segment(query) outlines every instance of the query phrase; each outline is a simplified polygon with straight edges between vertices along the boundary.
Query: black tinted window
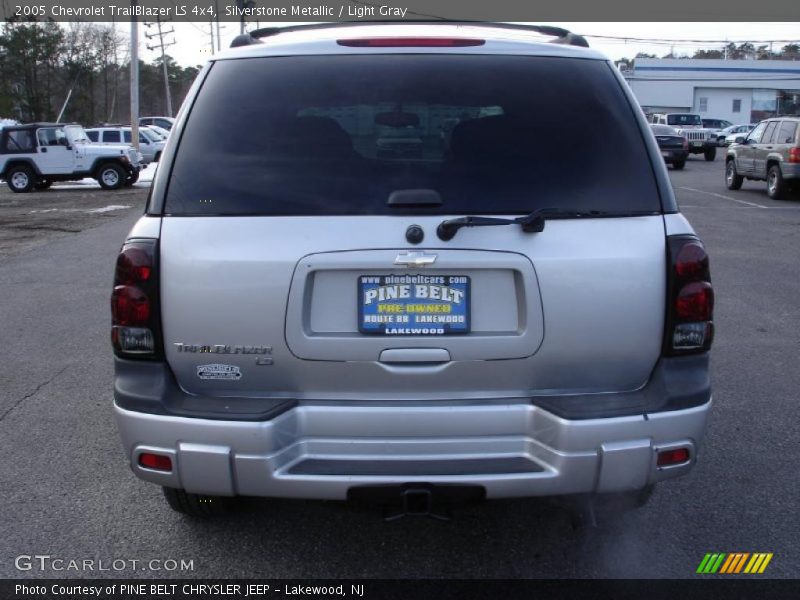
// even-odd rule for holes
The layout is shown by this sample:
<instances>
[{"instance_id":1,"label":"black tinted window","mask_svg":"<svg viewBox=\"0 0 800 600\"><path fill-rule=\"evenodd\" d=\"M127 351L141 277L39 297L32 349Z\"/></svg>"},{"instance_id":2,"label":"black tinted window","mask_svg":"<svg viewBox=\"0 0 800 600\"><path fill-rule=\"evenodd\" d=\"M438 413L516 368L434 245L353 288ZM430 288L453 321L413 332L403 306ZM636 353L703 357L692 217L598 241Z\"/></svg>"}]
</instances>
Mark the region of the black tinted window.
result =
<instances>
[{"instance_id":1,"label":"black tinted window","mask_svg":"<svg viewBox=\"0 0 800 600\"><path fill-rule=\"evenodd\" d=\"M8 130L6 135L3 151L9 153L23 153L35 151L34 136L33 130L27 129L22 130Z\"/></svg>"},{"instance_id":2,"label":"black tinted window","mask_svg":"<svg viewBox=\"0 0 800 600\"><path fill-rule=\"evenodd\" d=\"M96 131L87 131L86 133L89 139L93 142L97 142L99 138L98 132Z\"/></svg>"},{"instance_id":3,"label":"black tinted window","mask_svg":"<svg viewBox=\"0 0 800 600\"><path fill-rule=\"evenodd\" d=\"M221 61L213 66L191 111L171 173L165 211L174 214L395 214L412 209L386 206L389 195L397 189L436 189L443 201L442 206L422 210L439 214L480 213L525 213L541 206L620 211L661 209L658 194L643 136L630 105L606 62L560 58L436 55L393 55L263 58Z\"/></svg>"},{"instance_id":4,"label":"black tinted window","mask_svg":"<svg viewBox=\"0 0 800 600\"><path fill-rule=\"evenodd\" d=\"M120 142L121 140L120 131L103 131L103 141L107 143L112 142Z\"/></svg>"},{"instance_id":5,"label":"black tinted window","mask_svg":"<svg viewBox=\"0 0 800 600\"><path fill-rule=\"evenodd\" d=\"M697 115L693 114L671 114L667 116L667 124L673 126L702 126L701 118Z\"/></svg>"},{"instance_id":6,"label":"black tinted window","mask_svg":"<svg viewBox=\"0 0 800 600\"><path fill-rule=\"evenodd\" d=\"M663 125L652 125L651 128L655 135L664 136L679 136L678 132L672 127Z\"/></svg>"}]
</instances>

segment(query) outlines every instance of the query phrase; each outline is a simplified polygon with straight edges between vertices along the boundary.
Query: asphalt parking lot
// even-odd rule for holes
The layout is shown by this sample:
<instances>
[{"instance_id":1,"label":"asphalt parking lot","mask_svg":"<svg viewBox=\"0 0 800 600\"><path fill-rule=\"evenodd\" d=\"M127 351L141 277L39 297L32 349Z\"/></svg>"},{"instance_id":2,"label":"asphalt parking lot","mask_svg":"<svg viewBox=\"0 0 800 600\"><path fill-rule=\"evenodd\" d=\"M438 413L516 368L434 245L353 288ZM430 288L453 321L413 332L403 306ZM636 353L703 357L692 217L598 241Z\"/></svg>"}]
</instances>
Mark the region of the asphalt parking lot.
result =
<instances>
[{"instance_id":1,"label":"asphalt parking lot","mask_svg":"<svg viewBox=\"0 0 800 600\"><path fill-rule=\"evenodd\" d=\"M598 529L574 531L564 510L538 499L493 502L458 511L451 522L409 518L386 524L375 511L335 503L248 499L232 515L213 522L194 522L169 511L156 487L139 482L128 469L112 418L108 299L115 254L125 234L145 205L146 185L119 192L56 189L19 197L0 190L0 323L3 327L0 384L0 577L209 577L364 578L691 577L706 552L774 552L766 576L795 578L800 568L800 520L797 516L800 413L800 199L774 202L766 196L764 183L747 182L738 193L725 190L721 155L711 164L692 156L683 171L669 171L680 205L708 246L717 301L717 337L713 352L714 410L705 446L695 470L687 477L660 486L648 507ZM104 571L16 570L15 556L45 554L68 560L192 560L191 571L125 569ZM126 207L89 213L110 205Z\"/></svg>"}]
</instances>

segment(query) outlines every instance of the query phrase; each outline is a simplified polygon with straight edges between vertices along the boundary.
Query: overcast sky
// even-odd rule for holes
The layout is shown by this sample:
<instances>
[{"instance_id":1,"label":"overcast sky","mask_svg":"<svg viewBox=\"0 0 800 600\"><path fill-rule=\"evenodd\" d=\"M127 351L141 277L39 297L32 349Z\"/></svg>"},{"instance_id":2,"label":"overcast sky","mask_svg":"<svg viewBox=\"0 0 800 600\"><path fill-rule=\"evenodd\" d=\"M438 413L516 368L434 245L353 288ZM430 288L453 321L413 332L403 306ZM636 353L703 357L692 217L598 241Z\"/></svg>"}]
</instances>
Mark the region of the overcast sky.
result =
<instances>
[{"instance_id":1,"label":"overcast sky","mask_svg":"<svg viewBox=\"0 0 800 600\"><path fill-rule=\"evenodd\" d=\"M754 42L774 40L791 40L800 41L800 23L590 23L547 23L569 29L575 33L604 36L678 40L721 40L716 44L679 41L673 44L669 42L651 43L631 41L589 38L590 45L616 60L624 57L633 58L639 51L661 56L670 52L673 48L676 54L693 54L695 50L702 48L719 48L725 40ZM164 29L175 29L175 34L166 38L175 39L176 43L166 51L184 66L202 64L210 58L209 22L183 23L168 23ZM157 56L157 51L146 50L146 44L154 42L145 38L144 31L154 32L154 27L147 29L140 24L140 57L148 62ZM222 49L226 48L239 31L238 23L223 23L221 27ZM288 25L288 23L276 23L260 22L258 26ZM129 33L129 24L117 24L119 30ZM778 50L784 43L775 43L774 49ZM256 23L249 23L248 28L255 28Z\"/></svg>"}]
</instances>

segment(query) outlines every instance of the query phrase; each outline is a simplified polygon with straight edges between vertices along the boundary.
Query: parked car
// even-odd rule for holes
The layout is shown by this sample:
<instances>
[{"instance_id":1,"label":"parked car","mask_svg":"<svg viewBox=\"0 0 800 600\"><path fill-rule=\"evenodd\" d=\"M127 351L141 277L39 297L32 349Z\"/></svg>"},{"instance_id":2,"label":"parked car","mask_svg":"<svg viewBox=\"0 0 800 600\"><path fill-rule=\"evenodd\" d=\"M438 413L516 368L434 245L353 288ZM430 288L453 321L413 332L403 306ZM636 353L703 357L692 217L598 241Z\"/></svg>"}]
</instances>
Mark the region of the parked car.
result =
<instances>
[{"instance_id":1,"label":"parked car","mask_svg":"<svg viewBox=\"0 0 800 600\"><path fill-rule=\"evenodd\" d=\"M584 46L585 40L559 28L484 23L473 24L305 24L259 32L279 37L279 44L239 35L191 91L170 152L155 175L146 213L131 230L118 255L112 297L112 340L115 357L114 410L126 456L135 475L161 487L174 510L203 518L227 507L225 499L235 495L396 502L400 513L432 513L440 500L569 495L589 506L644 503L656 484L689 473L697 460L711 403L708 360L713 334L713 293L704 246L679 210L660 151L624 79L605 56ZM376 157L381 123L410 123L408 116L378 118L383 112L412 112L420 116L415 135L425 141L426 157ZM442 141L442 126L456 118L446 145Z\"/></svg>"},{"instance_id":2,"label":"parked car","mask_svg":"<svg viewBox=\"0 0 800 600\"><path fill-rule=\"evenodd\" d=\"M729 121L723 119L709 118L702 118L702 124L704 128L716 133L725 128L732 126L733 124Z\"/></svg>"},{"instance_id":3,"label":"parked car","mask_svg":"<svg viewBox=\"0 0 800 600\"><path fill-rule=\"evenodd\" d=\"M12 192L23 193L36 189L40 190L49 188L55 181L73 181L90 177L96 179L103 189L113 190L136 182L141 166L139 157L133 148L123 145L98 146L90 142L82 126L75 124L47 123L33 123L20 125L7 125L0 131L0 178L4 179Z\"/></svg>"},{"instance_id":4,"label":"parked car","mask_svg":"<svg viewBox=\"0 0 800 600\"><path fill-rule=\"evenodd\" d=\"M650 126L666 163L672 165L674 169L679 170L684 168L688 154L688 141L685 136L678 133L674 128L664 125L658 125L652 124Z\"/></svg>"},{"instance_id":5,"label":"parked car","mask_svg":"<svg viewBox=\"0 0 800 600\"><path fill-rule=\"evenodd\" d=\"M141 127L146 127L150 130L155 132L159 135L161 139L166 140L169 136L170 131L156 125L150 125Z\"/></svg>"},{"instance_id":6,"label":"parked car","mask_svg":"<svg viewBox=\"0 0 800 600\"><path fill-rule=\"evenodd\" d=\"M175 123L175 119L171 117L159 116L152 116L148 117L141 117L139 120L139 125L146 126L155 125L167 130L170 131Z\"/></svg>"},{"instance_id":7,"label":"parked car","mask_svg":"<svg viewBox=\"0 0 800 600\"><path fill-rule=\"evenodd\" d=\"M788 195L790 189L797 190L800 183L800 117L782 117L762 121L746 136L737 137L735 144L728 149L726 159L725 179L728 189L737 190L741 188L744 180L766 180L768 197L775 199L781 199Z\"/></svg>"},{"instance_id":8,"label":"parked car","mask_svg":"<svg viewBox=\"0 0 800 600\"><path fill-rule=\"evenodd\" d=\"M110 127L100 127L87 129L86 133L93 142L104 144L117 144L121 143L132 144L132 129L128 126L112 126ZM139 151L143 157L142 161L144 165L154 162L158 162L165 145L165 141L145 127L139 129Z\"/></svg>"},{"instance_id":9,"label":"parked car","mask_svg":"<svg viewBox=\"0 0 800 600\"><path fill-rule=\"evenodd\" d=\"M720 145L719 139L720 132L725 128L732 126L732 122L723 119L707 118L703 118L702 121L704 129L706 129L711 133L710 138L712 139L716 139L716 146Z\"/></svg>"},{"instance_id":10,"label":"parked car","mask_svg":"<svg viewBox=\"0 0 800 600\"><path fill-rule=\"evenodd\" d=\"M690 154L703 154L707 161L714 161L716 156L717 141L713 131L704 128L701 115L692 113L658 113L653 115L653 123L674 127L680 135L685 135L688 141Z\"/></svg>"},{"instance_id":11,"label":"parked car","mask_svg":"<svg viewBox=\"0 0 800 600\"><path fill-rule=\"evenodd\" d=\"M727 147L736 142L736 138L743 137L755 128L757 124L750 124L748 125L741 125L735 126L725 131L721 132L721 135L724 135L723 140L723 145Z\"/></svg>"}]
</instances>

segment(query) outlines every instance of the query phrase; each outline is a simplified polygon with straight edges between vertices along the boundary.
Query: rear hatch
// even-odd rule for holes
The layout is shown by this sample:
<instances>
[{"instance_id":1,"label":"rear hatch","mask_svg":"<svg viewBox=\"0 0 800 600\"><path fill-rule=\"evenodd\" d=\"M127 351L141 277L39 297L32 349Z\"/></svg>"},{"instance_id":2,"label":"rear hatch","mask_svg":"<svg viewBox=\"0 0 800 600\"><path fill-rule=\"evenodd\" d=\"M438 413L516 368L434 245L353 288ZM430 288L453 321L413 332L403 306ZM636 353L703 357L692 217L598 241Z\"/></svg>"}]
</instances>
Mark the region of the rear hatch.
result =
<instances>
[{"instance_id":1,"label":"rear hatch","mask_svg":"<svg viewBox=\"0 0 800 600\"><path fill-rule=\"evenodd\" d=\"M665 243L660 201L642 132L610 66L603 61L549 57L441 54L266 57L217 62L210 70L187 119L173 163L161 233L161 297L166 357L181 386L189 392L223 396L281 396L314 399L470 399L633 389L645 383L660 353L665 299ZM463 228L449 241L435 234L443 220L468 215L514 218L543 207L552 211L543 231L529 234L518 225ZM385 152L386 128L414 131L415 152ZM248 95L237 92L240 81L248 81Z\"/></svg>"}]
</instances>

